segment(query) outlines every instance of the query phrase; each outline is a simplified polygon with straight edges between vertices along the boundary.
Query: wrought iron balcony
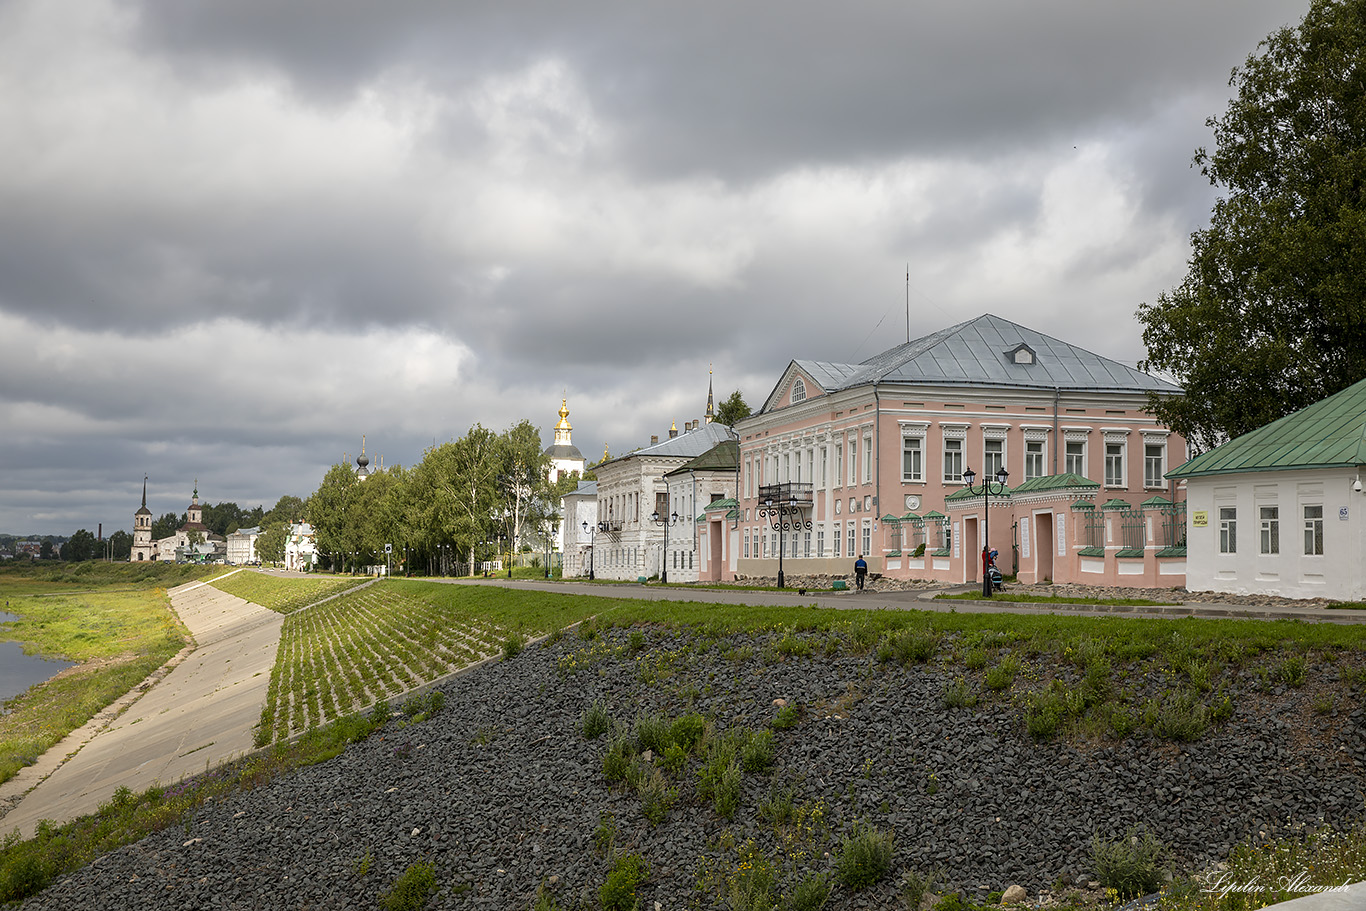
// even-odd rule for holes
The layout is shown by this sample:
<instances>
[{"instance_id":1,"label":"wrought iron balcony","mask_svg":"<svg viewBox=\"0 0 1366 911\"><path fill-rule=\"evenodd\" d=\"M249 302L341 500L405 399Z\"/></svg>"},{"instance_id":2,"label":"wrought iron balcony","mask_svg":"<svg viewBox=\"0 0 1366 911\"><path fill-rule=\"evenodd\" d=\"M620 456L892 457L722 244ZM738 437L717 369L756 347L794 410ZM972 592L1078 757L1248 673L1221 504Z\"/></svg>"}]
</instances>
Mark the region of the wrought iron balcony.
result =
<instances>
[{"instance_id":1,"label":"wrought iron balcony","mask_svg":"<svg viewBox=\"0 0 1366 911\"><path fill-rule=\"evenodd\" d=\"M810 507L813 503L813 484L808 482L784 482L784 483L765 485L760 486L757 499L761 505L770 501L774 505L794 505L798 507Z\"/></svg>"}]
</instances>

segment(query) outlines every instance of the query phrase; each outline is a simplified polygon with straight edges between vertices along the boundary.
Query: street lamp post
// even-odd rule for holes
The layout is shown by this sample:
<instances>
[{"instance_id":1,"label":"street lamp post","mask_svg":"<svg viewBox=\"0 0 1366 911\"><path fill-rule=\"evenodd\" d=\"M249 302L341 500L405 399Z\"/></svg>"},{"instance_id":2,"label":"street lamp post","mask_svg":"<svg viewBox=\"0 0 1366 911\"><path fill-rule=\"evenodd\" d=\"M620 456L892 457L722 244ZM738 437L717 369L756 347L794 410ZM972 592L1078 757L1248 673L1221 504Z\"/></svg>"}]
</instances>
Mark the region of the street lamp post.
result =
<instances>
[{"instance_id":1,"label":"street lamp post","mask_svg":"<svg viewBox=\"0 0 1366 911\"><path fill-rule=\"evenodd\" d=\"M596 524L591 526L585 521L581 523L584 534L590 536L589 555L589 569L588 578L590 582L595 580L593 561L595 546L595 539L597 528Z\"/></svg>"},{"instance_id":2,"label":"street lamp post","mask_svg":"<svg viewBox=\"0 0 1366 911\"><path fill-rule=\"evenodd\" d=\"M783 568L784 540L783 532L790 529L794 531L803 527L801 516L801 505L790 495L786 502L780 501L776 502L771 498L765 499L762 506L757 511L760 518L769 518L772 528L778 531L778 563L777 588L785 588L785 577Z\"/></svg>"},{"instance_id":3,"label":"street lamp post","mask_svg":"<svg viewBox=\"0 0 1366 911\"><path fill-rule=\"evenodd\" d=\"M1005 493L1009 473L1003 466L998 468L994 488L991 477L983 476L983 483L979 489L972 486L976 475L969 466L963 471L964 486L970 494L984 496L983 518L983 540L982 557L983 597L990 598L994 595L990 571L989 517L990 497L994 494L999 496Z\"/></svg>"},{"instance_id":4,"label":"street lamp post","mask_svg":"<svg viewBox=\"0 0 1366 911\"><path fill-rule=\"evenodd\" d=\"M657 509L651 516L653 522L664 527L664 545L661 564L661 584L667 584L668 552L668 526L679 523L679 517L676 511L669 516L661 517Z\"/></svg>"}]
</instances>

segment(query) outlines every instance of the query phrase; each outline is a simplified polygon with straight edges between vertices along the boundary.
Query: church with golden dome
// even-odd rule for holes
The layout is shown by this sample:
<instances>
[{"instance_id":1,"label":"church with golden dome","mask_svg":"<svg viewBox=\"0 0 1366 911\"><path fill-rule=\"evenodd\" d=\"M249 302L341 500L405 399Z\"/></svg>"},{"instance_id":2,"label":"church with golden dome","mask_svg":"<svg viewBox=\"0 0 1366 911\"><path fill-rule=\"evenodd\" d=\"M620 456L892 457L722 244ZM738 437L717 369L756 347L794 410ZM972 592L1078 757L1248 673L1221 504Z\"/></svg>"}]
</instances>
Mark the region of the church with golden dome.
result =
<instances>
[{"instance_id":1,"label":"church with golden dome","mask_svg":"<svg viewBox=\"0 0 1366 911\"><path fill-rule=\"evenodd\" d=\"M586 460L578 448L572 444L571 437L572 428L568 418L569 412L566 396L559 411L560 420L555 427L553 444L543 452L549 459L549 479L552 484L558 483L562 478L575 471L582 475L586 467Z\"/></svg>"}]
</instances>

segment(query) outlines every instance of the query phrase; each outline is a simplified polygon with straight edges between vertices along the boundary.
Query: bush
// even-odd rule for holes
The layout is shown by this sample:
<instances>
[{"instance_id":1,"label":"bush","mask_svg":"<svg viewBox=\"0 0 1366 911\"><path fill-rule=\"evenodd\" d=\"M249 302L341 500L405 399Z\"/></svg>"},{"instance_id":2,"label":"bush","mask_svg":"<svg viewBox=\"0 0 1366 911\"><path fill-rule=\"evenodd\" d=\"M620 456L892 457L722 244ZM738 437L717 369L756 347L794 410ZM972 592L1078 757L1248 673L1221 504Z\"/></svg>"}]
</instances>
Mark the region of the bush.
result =
<instances>
[{"instance_id":1,"label":"bush","mask_svg":"<svg viewBox=\"0 0 1366 911\"><path fill-rule=\"evenodd\" d=\"M524 638L519 634L514 633L505 639L502 649L504 659L511 659L521 652L525 644Z\"/></svg>"},{"instance_id":2,"label":"bush","mask_svg":"<svg viewBox=\"0 0 1366 911\"><path fill-rule=\"evenodd\" d=\"M802 709L798 703L790 703L779 707L772 725L775 730L788 730L797 725L802 715Z\"/></svg>"},{"instance_id":3,"label":"bush","mask_svg":"<svg viewBox=\"0 0 1366 911\"><path fill-rule=\"evenodd\" d=\"M608 875L600 889L600 898L603 911L631 911L637 907L637 889L648 878L648 867L643 857L637 853L618 857L613 869Z\"/></svg>"},{"instance_id":4,"label":"bush","mask_svg":"<svg viewBox=\"0 0 1366 911\"><path fill-rule=\"evenodd\" d=\"M706 722L702 715L695 713L689 713L681 716L673 722L669 729L669 739L686 753L691 753L704 736L706 729Z\"/></svg>"},{"instance_id":5,"label":"bush","mask_svg":"<svg viewBox=\"0 0 1366 911\"><path fill-rule=\"evenodd\" d=\"M409 866L395 881L388 891L381 896L380 904L384 911L415 911L425 906L430 898L437 890L435 870L432 864L424 862L418 862Z\"/></svg>"},{"instance_id":6,"label":"bush","mask_svg":"<svg viewBox=\"0 0 1366 911\"><path fill-rule=\"evenodd\" d=\"M836 862L836 877L849 889L861 889L878 882L890 871L893 857L893 835L889 832L883 832L871 826L859 826L853 835L844 838L841 850Z\"/></svg>"},{"instance_id":7,"label":"bush","mask_svg":"<svg viewBox=\"0 0 1366 911\"><path fill-rule=\"evenodd\" d=\"M1145 829L1133 826L1121 838L1111 841L1102 840L1097 832L1092 838L1092 853L1098 880L1105 888L1114 888L1122 899L1134 898L1156 892L1163 885L1167 850L1161 841Z\"/></svg>"},{"instance_id":8,"label":"bush","mask_svg":"<svg viewBox=\"0 0 1366 911\"><path fill-rule=\"evenodd\" d=\"M606 706L601 701L596 701L581 715L581 728L583 736L587 739L595 739L609 731L611 722Z\"/></svg>"},{"instance_id":9,"label":"bush","mask_svg":"<svg viewBox=\"0 0 1366 911\"><path fill-rule=\"evenodd\" d=\"M1008 654L1001 662L988 670L984 678L984 684L989 690L1000 692L1010 688L1020 670L1019 660Z\"/></svg>"},{"instance_id":10,"label":"bush","mask_svg":"<svg viewBox=\"0 0 1366 911\"><path fill-rule=\"evenodd\" d=\"M977 696L971 690L964 678L960 676L953 681L947 684L941 697L941 704L946 708L971 708L977 704Z\"/></svg>"},{"instance_id":11,"label":"bush","mask_svg":"<svg viewBox=\"0 0 1366 911\"><path fill-rule=\"evenodd\" d=\"M744 771L754 773L766 773L773 763L773 752L772 747L773 735L771 730L763 729L750 733L740 751L740 760Z\"/></svg>"}]
</instances>

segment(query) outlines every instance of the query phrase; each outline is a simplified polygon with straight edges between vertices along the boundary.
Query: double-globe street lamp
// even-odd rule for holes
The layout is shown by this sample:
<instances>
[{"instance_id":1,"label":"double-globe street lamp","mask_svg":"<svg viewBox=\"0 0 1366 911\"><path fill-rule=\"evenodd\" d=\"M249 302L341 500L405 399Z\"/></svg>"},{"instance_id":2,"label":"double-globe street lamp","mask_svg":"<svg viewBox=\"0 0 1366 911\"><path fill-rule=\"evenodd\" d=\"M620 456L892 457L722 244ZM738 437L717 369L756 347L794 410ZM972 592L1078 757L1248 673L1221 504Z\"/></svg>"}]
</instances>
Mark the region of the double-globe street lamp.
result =
<instances>
[{"instance_id":1,"label":"double-globe street lamp","mask_svg":"<svg viewBox=\"0 0 1366 911\"><path fill-rule=\"evenodd\" d=\"M605 530L606 522L599 522L591 525L586 521L581 523L584 534L590 537L589 552L589 570L588 577L589 581L595 581L593 558L594 560L595 542L596 534L598 530Z\"/></svg>"},{"instance_id":2,"label":"double-globe street lamp","mask_svg":"<svg viewBox=\"0 0 1366 911\"><path fill-rule=\"evenodd\" d=\"M661 516L657 510L651 516L652 521L664 527L664 544L661 563L661 584L667 584L668 552L668 530L670 525L677 524L680 520L676 511L669 516Z\"/></svg>"},{"instance_id":3,"label":"double-globe street lamp","mask_svg":"<svg viewBox=\"0 0 1366 911\"><path fill-rule=\"evenodd\" d=\"M784 532L788 530L797 531L803 528L811 528L812 524L809 520L804 523L801 517L802 506L794 496L789 495L788 499L775 501L772 497L767 497L756 512L761 519L767 518L778 533L778 563L777 588L785 588L785 577L783 567L784 545ZM796 553L795 536L794 537L794 557Z\"/></svg>"},{"instance_id":4,"label":"double-globe street lamp","mask_svg":"<svg viewBox=\"0 0 1366 911\"><path fill-rule=\"evenodd\" d=\"M983 518L983 537L982 560L983 596L990 599L994 593L990 569L989 516L990 498L993 494L997 496L1003 495L1007 489L1008 471L1002 466L997 469L995 487L990 477L984 476L981 488L973 488L973 482L977 474L968 466L962 474L966 489L972 496L980 495L984 497Z\"/></svg>"}]
</instances>

